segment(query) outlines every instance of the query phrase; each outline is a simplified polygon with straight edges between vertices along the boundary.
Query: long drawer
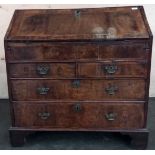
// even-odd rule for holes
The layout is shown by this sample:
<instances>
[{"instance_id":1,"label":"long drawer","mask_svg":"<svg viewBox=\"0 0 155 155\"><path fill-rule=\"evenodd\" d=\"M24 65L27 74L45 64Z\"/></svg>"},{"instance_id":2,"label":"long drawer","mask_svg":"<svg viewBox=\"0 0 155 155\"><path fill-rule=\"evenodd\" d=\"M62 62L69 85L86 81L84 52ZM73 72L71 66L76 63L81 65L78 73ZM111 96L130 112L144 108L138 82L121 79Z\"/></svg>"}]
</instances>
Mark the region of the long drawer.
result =
<instances>
[{"instance_id":1,"label":"long drawer","mask_svg":"<svg viewBox=\"0 0 155 155\"><path fill-rule=\"evenodd\" d=\"M145 80L141 79L135 79L119 80L121 79L115 80L80 80L75 79L71 80L12 80L11 82L12 88L11 86L12 92L12 98L14 101L25 100L78 100L131 100L144 100L145 96Z\"/></svg>"},{"instance_id":2,"label":"long drawer","mask_svg":"<svg viewBox=\"0 0 155 155\"><path fill-rule=\"evenodd\" d=\"M77 102L73 103L65 103L59 102L61 103L39 103L35 104L27 103L17 103L13 104L14 108L15 122L15 126L17 127L38 128L67 128L71 129L75 128L80 129L84 128L101 129L123 129L142 128L144 124L144 106L143 104L133 103L125 103L127 104L119 103L103 103L101 102L97 103L93 102L89 103L82 103Z\"/></svg>"},{"instance_id":3,"label":"long drawer","mask_svg":"<svg viewBox=\"0 0 155 155\"><path fill-rule=\"evenodd\" d=\"M85 43L81 44L61 43L57 44L45 43L28 43L30 44L22 43L8 43L8 47L6 48L7 56L7 60L8 62L13 61L17 61L21 62L26 61L69 61L77 59L84 60L89 60L120 59L124 58L127 59L134 59L132 58L141 59L147 59L149 54L145 49L145 45L142 43L137 44L135 43L124 44L120 45L121 44L108 45L104 45Z\"/></svg>"},{"instance_id":4,"label":"long drawer","mask_svg":"<svg viewBox=\"0 0 155 155\"><path fill-rule=\"evenodd\" d=\"M80 62L76 64L74 63L23 63L14 63L9 66L9 71L11 79L12 78L61 78L70 78L79 77L83 78L94 77L111 77L109 76L116 77L146 77L147 75L147 63L144 61L138 61L134 62L130 61L114 61L116 62L109 61L106 61L102 62L86 62L80 63Z\"/></svg>"}]
</instances>

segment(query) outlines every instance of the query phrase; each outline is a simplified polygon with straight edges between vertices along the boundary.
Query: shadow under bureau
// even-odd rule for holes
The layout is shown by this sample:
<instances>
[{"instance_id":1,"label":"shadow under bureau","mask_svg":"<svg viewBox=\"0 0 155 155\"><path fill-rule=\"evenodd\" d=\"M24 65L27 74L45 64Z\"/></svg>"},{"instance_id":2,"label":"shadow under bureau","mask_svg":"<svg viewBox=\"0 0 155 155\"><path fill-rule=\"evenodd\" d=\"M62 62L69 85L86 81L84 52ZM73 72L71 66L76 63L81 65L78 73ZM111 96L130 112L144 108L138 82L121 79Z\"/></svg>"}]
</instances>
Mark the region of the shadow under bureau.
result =
<instances>
[{"instance_id":1,"label":"shadow under bureau","mask_svg":"<svg viewBox=\"0 0 155 155\"><path fill-rule=\"evenodd\" d=\"M14 147L24 144L25 137L30 133L38 131L83 131L106 132L118 132L131 136L131 144L138 149L146 149L148 137L147 122L147 116L149 89L151 59L152 41L152 35L142 6L127 7L105 8L88 9L36 10L16 10L13 17L5 37L5 47L10 105L12 124L9 130L11 143Z\"/></svg>"}]
</instances>

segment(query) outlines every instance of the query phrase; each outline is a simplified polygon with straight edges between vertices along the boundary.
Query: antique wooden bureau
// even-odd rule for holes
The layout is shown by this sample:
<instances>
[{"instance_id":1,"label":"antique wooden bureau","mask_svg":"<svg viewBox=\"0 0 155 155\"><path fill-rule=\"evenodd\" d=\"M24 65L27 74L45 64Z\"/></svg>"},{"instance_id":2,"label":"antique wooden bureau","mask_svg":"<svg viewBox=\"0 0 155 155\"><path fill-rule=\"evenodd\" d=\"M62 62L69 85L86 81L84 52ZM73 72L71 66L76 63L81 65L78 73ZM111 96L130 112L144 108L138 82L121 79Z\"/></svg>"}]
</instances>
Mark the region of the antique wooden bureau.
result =
<instances>
[{"instance_id":1,"label":"antique wooden bureau","mask_svg":"<svg viewBox=\"0 0 155 155\"><path fill-rule=\"evenodd\" d=\"M126 7L86 9L40 10L16 10L13 17L5 37L5 46L9 93L12 124L9 130L10 134L10 139L13 146L18 146L23 144L27 134L38 131L73 131L118 132L127 135L131 138L131 144L137 148L146 149L148 137L147 122L147 116L149 89L151 59L152 41L152 34L150 29L142 6L129 6Z\"/></svg>"}]
</instances>

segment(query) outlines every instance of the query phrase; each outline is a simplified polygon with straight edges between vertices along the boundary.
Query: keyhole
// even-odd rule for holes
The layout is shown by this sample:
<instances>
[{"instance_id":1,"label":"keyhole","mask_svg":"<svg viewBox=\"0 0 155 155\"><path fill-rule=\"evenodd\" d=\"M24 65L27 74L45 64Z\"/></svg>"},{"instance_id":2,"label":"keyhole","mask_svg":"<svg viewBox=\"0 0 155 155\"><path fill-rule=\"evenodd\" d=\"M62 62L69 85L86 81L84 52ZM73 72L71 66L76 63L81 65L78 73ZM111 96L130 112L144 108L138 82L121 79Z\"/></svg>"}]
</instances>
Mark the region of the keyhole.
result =
<instances>
[{"instance_id":1,"label":"keyhole","mask_svg":"<svg viewBox=\"0 0 155 155\"><path fill-rule=\"evenodd\" d=\"M80 104L76 104L74 108L76 112L82 111L81 110L81 105Z\"/></svg>"},{"instance_id":2,"label":"keyhole","mask_svg":"<svg viewBox=\"0 0 155 155\"><path fill-rule=\"evenodd\" d=\"M75 88L79 88L80 86L80 81L78 80L74 80L72 84L72 87Z\"/></svg>"}]
</instances>

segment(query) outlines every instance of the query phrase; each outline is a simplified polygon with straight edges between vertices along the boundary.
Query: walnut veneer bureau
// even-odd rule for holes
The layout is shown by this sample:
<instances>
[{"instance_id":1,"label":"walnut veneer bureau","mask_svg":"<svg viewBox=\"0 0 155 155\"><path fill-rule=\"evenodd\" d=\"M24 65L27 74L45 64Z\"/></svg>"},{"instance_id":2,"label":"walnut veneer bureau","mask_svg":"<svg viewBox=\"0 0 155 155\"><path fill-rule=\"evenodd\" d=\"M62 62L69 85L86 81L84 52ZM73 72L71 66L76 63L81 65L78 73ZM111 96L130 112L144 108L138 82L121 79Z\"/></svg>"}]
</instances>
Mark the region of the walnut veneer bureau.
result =
<instances>
[{"instance_id":1,"label":"walnut veneer bureau","mask_svg":"<svg viewBox=\"0 0 155 155\"><path fill-rule=\"evenodd\" d=\"M5 37L5 47L8 81L12 125L9 130L11 142L13 146L18 146L23 144L27 134L37 131L79 131L118 132L131 136L131 144L142 149L146 148L148 139L147 118L151 59L152 41L152 35L142 6L130 6L128 7L107 8L85 9L45 10L16 10L13 17Z\"/></svg>"}]
</instances>

